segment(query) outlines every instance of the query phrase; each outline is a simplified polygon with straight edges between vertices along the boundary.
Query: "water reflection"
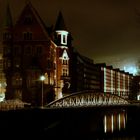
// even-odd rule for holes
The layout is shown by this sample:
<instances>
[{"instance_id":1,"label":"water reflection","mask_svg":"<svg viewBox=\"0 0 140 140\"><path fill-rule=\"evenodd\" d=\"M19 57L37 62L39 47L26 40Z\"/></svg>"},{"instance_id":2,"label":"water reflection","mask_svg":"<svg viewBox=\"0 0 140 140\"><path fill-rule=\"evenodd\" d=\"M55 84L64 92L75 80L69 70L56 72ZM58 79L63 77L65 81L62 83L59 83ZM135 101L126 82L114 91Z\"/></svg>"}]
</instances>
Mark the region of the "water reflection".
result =
<instances>
[{"instance_id":1,"label":"water reflection","mask_svg":"<svg viewBox=\"0 0 140 140\"><path fill-rule=\"evenodd\" d=\"M105 114L103 120L104 129L104 133L108 133L109 132L113 133L115 131L120 131L125 130L127 121L127 114L125 110L120 110L122 111L107 113Z\"/></svg>"}]
</instances>

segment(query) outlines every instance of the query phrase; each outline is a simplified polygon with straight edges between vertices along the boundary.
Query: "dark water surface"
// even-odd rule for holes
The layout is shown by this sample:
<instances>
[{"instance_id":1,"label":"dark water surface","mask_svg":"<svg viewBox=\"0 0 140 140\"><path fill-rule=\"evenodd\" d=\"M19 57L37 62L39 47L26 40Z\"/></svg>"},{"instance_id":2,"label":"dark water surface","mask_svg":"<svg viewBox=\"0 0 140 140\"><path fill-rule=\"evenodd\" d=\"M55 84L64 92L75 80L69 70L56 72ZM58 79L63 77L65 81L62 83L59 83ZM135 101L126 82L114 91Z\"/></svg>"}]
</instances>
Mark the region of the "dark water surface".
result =
<instances>
[{"instance_id":1,"label":"dark water surface","mask_svg":"<svg viewBox=\"0 0 140 140\"><path fill-rule=\"evenodd\" d=\"M140 139L140 106L131 106L129 107L94 107L84 108L50 109L36 109L18 110L14 111L0 112L0 117L1 121L0 126L0 131L1 135L5 137L5 138L10 136L11 138L18 139L24 138L25 139L31 138L48 139L56 138L59 139L65 138L67 140L68 138L72 139L76 137L74 136L82 137L85 139L98 139L105 140L103 139L126 140L131 140Z\"/></svg>"}]
</instances>

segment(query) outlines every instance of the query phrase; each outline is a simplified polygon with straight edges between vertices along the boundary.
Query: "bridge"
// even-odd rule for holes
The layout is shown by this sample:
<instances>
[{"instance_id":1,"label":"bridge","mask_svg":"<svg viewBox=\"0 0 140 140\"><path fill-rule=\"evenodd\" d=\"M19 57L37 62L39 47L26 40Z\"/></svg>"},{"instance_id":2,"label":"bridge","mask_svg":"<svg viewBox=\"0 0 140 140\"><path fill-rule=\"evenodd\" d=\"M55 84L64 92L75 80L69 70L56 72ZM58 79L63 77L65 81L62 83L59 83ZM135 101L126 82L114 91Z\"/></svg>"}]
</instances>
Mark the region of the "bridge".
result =
<instances>
[{"instance_id":1,"label":"bridge","mask_svg":"<svg viewBox=\"0 0 140 140\"><path fill-rule=\"evenodd\" d=\"M47 108L58 108L65 107L63 108L68 107L83 107L92 106L96 106L113 105L111 106L116 105L126 105L130 104L129 101L121 97L111 93L98 92L92 91L81 91L83 92L78 92L65 96L64 97L54 101L46 105Z\"/></svg>"}]
</instances>

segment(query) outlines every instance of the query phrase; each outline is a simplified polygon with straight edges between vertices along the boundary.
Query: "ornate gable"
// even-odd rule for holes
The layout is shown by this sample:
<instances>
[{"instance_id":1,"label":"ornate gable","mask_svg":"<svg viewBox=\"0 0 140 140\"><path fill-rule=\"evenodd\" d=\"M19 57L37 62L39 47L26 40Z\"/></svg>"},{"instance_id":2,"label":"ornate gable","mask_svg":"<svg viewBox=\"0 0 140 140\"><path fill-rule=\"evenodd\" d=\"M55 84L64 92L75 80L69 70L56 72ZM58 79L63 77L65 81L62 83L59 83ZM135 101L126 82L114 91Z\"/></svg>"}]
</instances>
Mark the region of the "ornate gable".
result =
<instances>
[{"instance_id":1,"label":"ornate gable","mask_svg":"<svg viewBox=\"0 0 140 140\"><path fill-rule=\"evenodd\" d=\"M62 57L60 58L67 60L69 60L69 58L68 54L66 50L64 50L62 54Z\"/></svg>"}]
</instances>

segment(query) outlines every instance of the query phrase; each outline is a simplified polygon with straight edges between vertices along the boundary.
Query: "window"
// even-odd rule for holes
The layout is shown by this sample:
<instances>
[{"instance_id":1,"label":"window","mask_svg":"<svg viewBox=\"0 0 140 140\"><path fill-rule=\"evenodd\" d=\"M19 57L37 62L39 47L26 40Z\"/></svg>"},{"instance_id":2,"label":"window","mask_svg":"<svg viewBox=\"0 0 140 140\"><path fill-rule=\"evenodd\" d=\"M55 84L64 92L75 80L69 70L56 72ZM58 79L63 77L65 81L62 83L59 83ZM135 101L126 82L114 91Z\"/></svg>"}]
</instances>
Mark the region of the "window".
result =
<instances>
[{"instance_id":1,"label":"window","mask_svg":"<svg viewBox=\"0 0 140 140\"><path fill-rule=\"evenodd\" d=\"M22 79L19 73L15 73L12 78L12 85L15 86L21 86L22 84Z\"/></svg>"},{"instance_id":2,"label":"window","mask_svg":"<svg viewBox=\"0 0 140 140\"><path fill-rule=\"evenodd\" d=\"M10 67L11 65L11 61L9 59L5 59L3 63L4 63L4 68L6 69Z\"/></svg>"},{"instance_id":3,"label":"window","mask_svg":"<svg viewBox=\"0 0 140 140\"><path fill-rule=\"evenodd\" d=\"M32 17L30 16L26 16L24 20L24 24L27 25L31 25L33 21L32 22Z\"/></svg>"},{"instance_id":4,"label":"window","mask_svg":"<svg viewBox=\"0 0 140 140\"><path fill-rule=\"evenodd\" d=\"M66 35L61 36L63 37L63 43L66 44Z\"/></svg>"},{"instance_id":5,"label":"window","mask_svg":"<svg viewBox=\"0 0 140 140\"><path fill-rule=\"evenodd\" d=\"M14 55L17 56L21 54L21 47L19 46L15 46L14 49Z\"/></svg>"},{"instance_id":6,"label":"window","mask_svg":"<svg viewBox=\"0 0 140 140\"><path fill-rule=\"evenodd\" d=\"M25 53L26 55L30 55L32 51L32 46L25 46Z\"/></svg>"},{"instance_id":7,"label":"window","mask_svg":"<svg viewBox=\"0 0 140 140\"><path fill-rule=\"evenodd\" d=\"M68 60L63 59L63 65L68 65Z\"/></svg>"},{"instance_id":8,"label":"window","mask_svg":"<svg viewBox=\"0 0 140 140\"><path fill-rule=\"evenodd\" d=\"M37 54L41 54L42 52L42 46L37 46Z\"/></svg>"},{"instance_id":9,"label":"window","mask_svg":"<svg viewBox=\"0 0 140 140\"><path fill-rule=\"evenodd\" d=\"M11 39L11 34L9 32L5 32L3 35L3 40L7 40Z\"/></svg>"},{"instance_id":10,"label":"window","mask_svg":"<svg viewBox=\"0 0 140 140\"><path fill-rule=\"evenodd\" d=\"M32 40L32 33L30 32L24 32L23 35L24 40Z\"/></svg>"},{"instance_id":11,"label":"window","mask_svg":"<svg viewBox=\"0 0 140 140\"><path fill-rule=\"evenodd\" d=\"M61 34L58 34L58 38L57 43L60 43L61 45Z\"/></svg>"},{"instance_id":12,"label":"window","mask_svg":"<svg viewBox=\"0 0 140 140\"><path fill-rule=\"evenodd\" d=\"M68 70L67 69L63 69L62 75L64 76L68 76Z\"/></svg>"},{"instance_id":13,"label":"window","mask_svg":"<svg viewBox=\"0 0 140 140\"><path fill-rule=\"evenodd\" d=\"M63 34L61 36L61 44L62 44L66 45L67 43L67 35Z\"/></svg>"}]
</instances>

